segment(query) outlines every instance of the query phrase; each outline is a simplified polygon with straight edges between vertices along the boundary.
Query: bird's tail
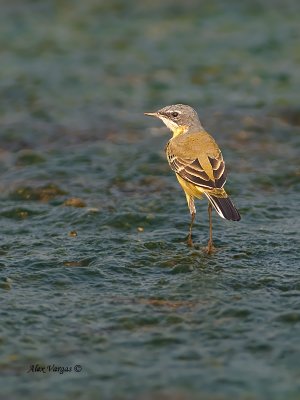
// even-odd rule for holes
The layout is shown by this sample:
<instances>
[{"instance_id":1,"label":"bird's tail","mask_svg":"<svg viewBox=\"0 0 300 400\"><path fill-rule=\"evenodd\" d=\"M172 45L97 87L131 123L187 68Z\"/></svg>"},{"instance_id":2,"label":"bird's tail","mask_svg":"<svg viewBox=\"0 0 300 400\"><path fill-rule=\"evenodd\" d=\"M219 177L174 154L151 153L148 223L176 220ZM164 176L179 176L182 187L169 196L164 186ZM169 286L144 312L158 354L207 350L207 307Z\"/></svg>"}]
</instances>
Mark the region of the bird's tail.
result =
<instances>
[{"instance_id":1,"label":"bird's tail","mask_svg":"<svg viewBox=\"0 0 300 400\"><path fill-rule=\"evenodd\" d=\"M226 197L217 197L206 192L205 193L205 194L215 209L218 214L223 218L229 220L236 221L240 221L241 217L238 211L228 196Z\"/></svg>"}]
</instances>

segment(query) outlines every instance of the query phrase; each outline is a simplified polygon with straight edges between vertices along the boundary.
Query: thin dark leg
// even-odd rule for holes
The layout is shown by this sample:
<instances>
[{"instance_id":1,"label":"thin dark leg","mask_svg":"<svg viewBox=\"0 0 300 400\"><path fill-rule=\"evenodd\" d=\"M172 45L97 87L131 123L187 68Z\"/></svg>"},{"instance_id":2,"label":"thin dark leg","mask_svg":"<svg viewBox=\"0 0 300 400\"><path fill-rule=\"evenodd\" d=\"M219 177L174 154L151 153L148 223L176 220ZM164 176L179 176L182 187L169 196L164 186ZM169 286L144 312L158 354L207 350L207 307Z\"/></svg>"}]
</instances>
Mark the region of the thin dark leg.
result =
<instances>
[{"instance_id":1,"label":"thin dark leg","mask_svg":"<svg viewBox=\"0 0 300 400\"><path fill-rule=\"evenodd\" d=\"M190 225L188 238L187 242L188 246L193 247L192 234L192 229L195 218L195 213L193 213L195 212L191 213L191 221Z\"/></svg>"},{"instance_id":2,"label":"thin dark leg","mask_svg":"<svg viewBox=\"0 0 300 400\"><path fill-rule=\"evenodd\" d=\"M208 243L207 252L209 254L211 254L214 248L213 244L212 233L212 206L210 202L209 203L208 207L209 223L209 239Z\"/></svg>"}]
</instances>

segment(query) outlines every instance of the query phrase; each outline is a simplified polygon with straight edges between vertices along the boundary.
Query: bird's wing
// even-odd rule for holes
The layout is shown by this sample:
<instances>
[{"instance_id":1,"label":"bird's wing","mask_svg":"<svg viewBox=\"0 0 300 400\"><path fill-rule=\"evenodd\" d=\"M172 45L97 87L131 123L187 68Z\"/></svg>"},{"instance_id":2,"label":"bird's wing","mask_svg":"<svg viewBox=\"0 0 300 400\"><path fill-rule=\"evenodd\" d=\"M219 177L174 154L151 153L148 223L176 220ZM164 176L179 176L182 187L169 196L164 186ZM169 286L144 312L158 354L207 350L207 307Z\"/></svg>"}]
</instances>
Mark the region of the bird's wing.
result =
<instances>
[{"instance_id":1,"label":"bird's wing","mask_svg":"<svg viewBox=\"0 0 300 400\"><path fill-rule=\"evenodd\" d=\"M226 181L226 175L225 164L221 153L220 151L217 157L207 156L207 162L201 162L199 158L188 158L178 157L171 152L169 146L167 149L167 156L169 164L172 170L176 172L179 176L187 181L192 183L197 186L204 187L202 188L207 189L222 188Z\"/></svg>"}]
</instances>

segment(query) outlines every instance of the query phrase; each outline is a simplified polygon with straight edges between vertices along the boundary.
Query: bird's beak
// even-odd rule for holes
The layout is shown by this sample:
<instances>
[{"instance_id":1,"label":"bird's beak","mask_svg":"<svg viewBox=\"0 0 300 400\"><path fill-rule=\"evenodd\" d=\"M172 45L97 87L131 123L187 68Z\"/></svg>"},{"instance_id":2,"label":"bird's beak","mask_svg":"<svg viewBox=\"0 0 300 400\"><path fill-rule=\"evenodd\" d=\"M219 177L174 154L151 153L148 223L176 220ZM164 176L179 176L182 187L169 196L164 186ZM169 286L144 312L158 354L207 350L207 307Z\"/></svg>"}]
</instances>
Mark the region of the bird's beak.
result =
<instances>
[{"instance_id":1,"label":"bird's beak","mask_svg":"<svg viewBox=\"0 0 300 400\"><path fill-rule=\"evenodd\" d=\"M144 115L155 117L159 117L158 113L156 112L145 112Z\"/></svg>"}]
</instances>

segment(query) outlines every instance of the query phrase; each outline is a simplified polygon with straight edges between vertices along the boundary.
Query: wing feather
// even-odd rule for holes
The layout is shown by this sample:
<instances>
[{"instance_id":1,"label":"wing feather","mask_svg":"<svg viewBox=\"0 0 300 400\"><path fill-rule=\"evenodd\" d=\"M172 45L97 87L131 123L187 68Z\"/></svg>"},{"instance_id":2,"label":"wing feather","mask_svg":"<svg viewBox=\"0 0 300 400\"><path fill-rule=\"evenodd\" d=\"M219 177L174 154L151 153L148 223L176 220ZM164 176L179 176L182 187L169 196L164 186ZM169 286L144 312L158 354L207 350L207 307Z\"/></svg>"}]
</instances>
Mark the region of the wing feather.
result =
<instances>
[{"instance_id":1,"label":"wing feather","mask_svg":"<svg viewBox=\"0 0 300 400\"><path fill-rule=\"evenodd\" d=\"M218 157L216 158L208 157L213 169L213 173L215 181L215 187L219 188L223 187L226 181L227 173L225 167L225 163L222 156L221 152L220 152Z\"/></svg>"}]
</instances>

